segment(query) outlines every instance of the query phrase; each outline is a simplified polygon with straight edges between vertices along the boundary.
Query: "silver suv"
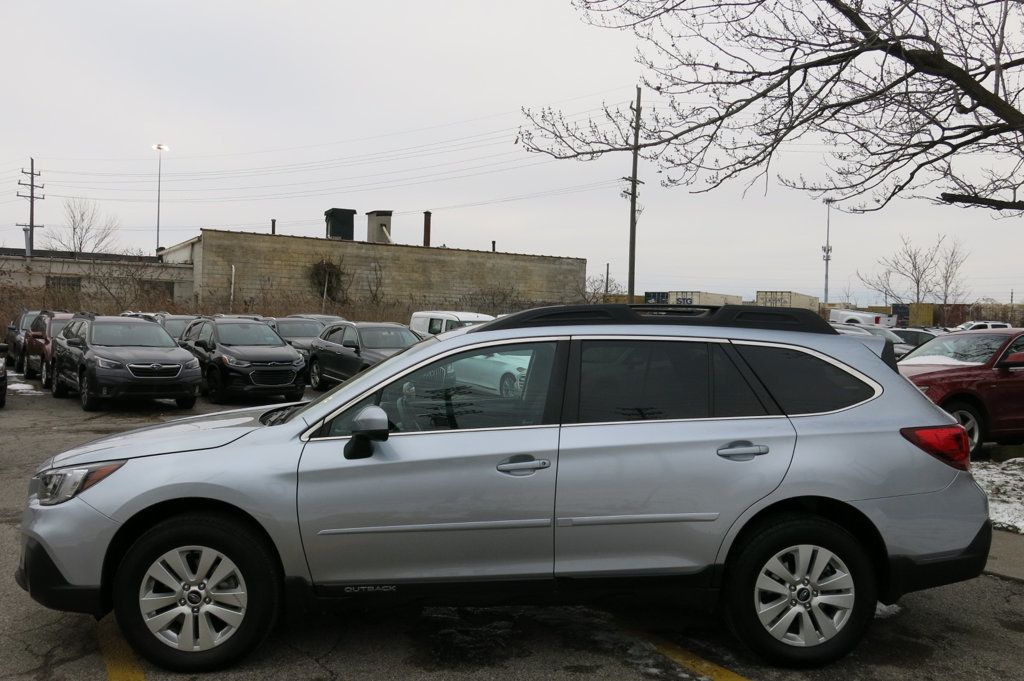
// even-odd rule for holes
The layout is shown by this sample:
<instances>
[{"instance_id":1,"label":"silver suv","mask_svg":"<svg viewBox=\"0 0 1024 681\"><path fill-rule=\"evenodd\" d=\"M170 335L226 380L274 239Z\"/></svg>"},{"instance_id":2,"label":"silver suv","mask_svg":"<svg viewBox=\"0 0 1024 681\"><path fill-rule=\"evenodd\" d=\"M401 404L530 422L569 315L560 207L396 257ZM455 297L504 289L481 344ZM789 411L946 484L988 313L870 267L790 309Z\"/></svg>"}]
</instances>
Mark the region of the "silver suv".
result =
<instances>
[{"instance_id":1,"label":"silver suv","mask_svg":"<svg viewBox=\"0 0 1024 681\"><path fill-rule=\"evenodd\" d=\"M985 566L991 536L986 497L970 474L965 431L896 372L884 339L841 336L809 311L732 306L705 309L611 305L540 308L424 340L308 403L244 409L185 419L99 440L46 460L31 483L17 581L45 606L99 615L113 608L125 636L138 651L163 668L192 672L228 665L262 642L283 607L308 608L333 604L506 602L517 597L578 602L602 594L655 592L723 612L740 641L778 664L824 664L852 650L873 617L876 599L889 604L907 592L972 578Z\"/></svg>"}]
</instances>

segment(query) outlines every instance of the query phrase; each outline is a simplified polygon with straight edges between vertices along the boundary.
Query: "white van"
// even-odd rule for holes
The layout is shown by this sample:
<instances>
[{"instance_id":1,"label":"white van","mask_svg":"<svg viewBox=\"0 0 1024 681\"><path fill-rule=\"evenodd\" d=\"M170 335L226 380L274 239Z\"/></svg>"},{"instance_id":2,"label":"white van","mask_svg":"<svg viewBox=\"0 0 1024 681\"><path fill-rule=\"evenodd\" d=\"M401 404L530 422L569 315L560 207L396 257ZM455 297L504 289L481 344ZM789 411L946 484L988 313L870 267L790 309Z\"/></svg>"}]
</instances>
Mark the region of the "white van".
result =
<instances>
[{"instance_id":1,"label":"white van","mask_svg":"<svg viewBox=\"0 0 1024 681\"><path fill-rule=\"evenodd\" d=\"M470 326L493 320L494 317L486 314L469 312L445 311L420 311L412 313L410 328L415 332L426 335L436 335L446 331L465 326Z\"/></svg>"}]
</instances>

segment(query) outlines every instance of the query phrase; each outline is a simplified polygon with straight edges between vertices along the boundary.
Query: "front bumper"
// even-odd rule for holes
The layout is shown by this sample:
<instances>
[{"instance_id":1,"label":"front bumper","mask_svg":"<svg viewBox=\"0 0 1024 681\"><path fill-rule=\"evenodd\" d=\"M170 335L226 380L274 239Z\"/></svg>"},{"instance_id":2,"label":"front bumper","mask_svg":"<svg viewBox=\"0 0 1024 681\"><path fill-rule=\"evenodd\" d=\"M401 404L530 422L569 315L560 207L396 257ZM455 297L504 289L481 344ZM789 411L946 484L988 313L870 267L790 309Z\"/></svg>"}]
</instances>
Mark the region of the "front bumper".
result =
<instances>
[{"instance_id":1,"label":"front bumper","mask_svg":"<svg viewBox=\"0 0 1024 681\"><path fill-rule=\"evenodd\" d=\"M987 562L992 538L992 525L990 520L985 520L983 525L969 545L960 551L921 556L891 556L889 562L889 573L888 588L879 598L885 603L893 603L903 595L912 592L972 579L982 573Z\"/></svg>"},{"instance_id":2,"label":"front bumper","mask_svg":"<svg viewBox=\"0 0 1024 681\"><path fill-rule=\"evenodd\" d=\"M46 607L57 610L90 614L100 617L104 612L101 586L77 586L69 584L43 546L33 538L27 538L23 546L21 561L15 573L15 581L23 590L27 591L34 600Z\"/></svg>"},{"instance_id":3,"label":"front bumper","mask_svg":"<svg viewBox=\"0 0 1024 681\"><path fill-rule=\"evenodd\" d=\"M183 369L177 376L170 378L136 376L126 369L105 370L97 368L94 372L94 391L99 397L106 398L138 397L147 398L185 398L199 395L202 372L198 369Z\"/></svg>"},{"instance_id":4,"label":"front bumper","mask_svg":"<svg viewBox=\"0 0 1024 681\"><path fill-rule=\"evenodd\" d=\"M305 389L305 365L301 367L290 366L272 368L259 366L250 368L225 367L221 373L226 391L233 394L255 395L274 395L293 392Z\"/></svg>"}]
</instances>

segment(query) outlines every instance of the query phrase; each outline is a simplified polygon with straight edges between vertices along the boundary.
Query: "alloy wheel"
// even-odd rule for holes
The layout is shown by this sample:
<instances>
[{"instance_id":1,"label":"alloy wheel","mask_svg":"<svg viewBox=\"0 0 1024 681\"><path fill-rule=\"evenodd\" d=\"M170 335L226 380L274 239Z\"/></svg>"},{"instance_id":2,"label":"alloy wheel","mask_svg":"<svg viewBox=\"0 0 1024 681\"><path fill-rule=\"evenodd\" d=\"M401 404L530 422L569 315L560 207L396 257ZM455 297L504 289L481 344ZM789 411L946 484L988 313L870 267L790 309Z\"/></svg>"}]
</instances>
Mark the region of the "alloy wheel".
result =
<instances>
[{"instance_id":1,"label":"alloy wheel","mask_svg":"<svg viewBox=\"0 0 1024 681\"><path fill-rule=\"evenodd\" d=\"M245 581L236 564L222 553L205 546L184 546L166 552L153 562L143 577L138 599L143 621L151 633L164 644L185 652L206 651L222 644L238 631L245 617L248 599Z\"/></svg>"},{"instance_id":2,"label":"alloy wheel","mask_svg":"<svg viewBox=\"0 0 1024 681\"><path fill-rule=\"evenodd\" d=\"M846 565L836 554L820 546L804 544L789 547L777 553L762 567L754 587L754 605L757 616L769 634L783 643L796 647L812 647L829 641L839 633L849 620L855 603L855 597L853 577Z\"/></svg>"},{"instance_id":3,"label":"alloy wheel","mask_svg":"<svg viewBox=\"0 0 1024 681\"><path fill-rule=\"evenodd\" d=\"M976 417L968 411L964 410L954 410L952 414L967 432L969 440L970 448L972 452L977 448L980 438L980 425Z\"/></svg>"},{"instance_id":4,"label":"alloy wheel","mask_svg":"<svg viewBox=\"0 0 1024 681\"><path fill-rule=\"evenodd\" d=\"M42 387L46 388L49 387L50 376L49 375L48 363L44 359L41 363L40 372L40 380Z\"/></svg>"},{"instance_id":5,"label":"alloy wheel","mask_svg":"<svg viewBox=\"0 0 1024 681\"><path fill-rule=\"evenodd\" d=\"M310 384L315 389L319 389L322 380L319 362L315 361L310 365Z\"/></svg>"}]
</instances>

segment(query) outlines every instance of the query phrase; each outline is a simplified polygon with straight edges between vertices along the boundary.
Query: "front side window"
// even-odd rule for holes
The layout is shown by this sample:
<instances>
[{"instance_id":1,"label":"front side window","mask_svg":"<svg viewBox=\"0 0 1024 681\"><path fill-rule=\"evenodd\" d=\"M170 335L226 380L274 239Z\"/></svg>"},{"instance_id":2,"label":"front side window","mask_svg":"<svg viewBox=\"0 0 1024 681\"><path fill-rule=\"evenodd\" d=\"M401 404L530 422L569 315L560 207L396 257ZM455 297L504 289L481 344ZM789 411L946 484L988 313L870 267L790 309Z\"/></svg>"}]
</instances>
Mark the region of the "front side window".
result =
<instances>
[{"instance_id":1,"label":"front side window","mask_svg":"<svg viewBox=\"0 0 1024 681\"><path fill-rule=\"evenodd\" d=\"M351 422L362 408L373 403L387 411L392 432L407 433L543 425L556 350L555 342L544 342L497 346L469 351L441 359L396 380L349 408L325 427L322 436L351 436Z\"/></svg>"},{"instance_id":2,"label":"front side window","mask_svg":"<svg viewBox=\"0 0 1024 681\"><path fill-rule=\"evenodd\" d=\"M78 320L69 324L61 335L66 339L76 337L77 331L81 324Z\"/></svg>"},{"instance_id":3,"label":"front side window","mask_svg":"<svg viewBox=\"0 0 1024 681\"><path fill-rule=\"evenodd\" d=\"M1004 358L1005 357L1011 354L1024 352L1024 336L1020 336L1010 344L1004 354Z\"/></svg>"},{"instance_id":4,"label":"front side window","mask_svg":"<svg viewBox=\"0 0 1024 681\"><path fill-rule=\"evenodd\" d=\"M737 344L736 348L785 413L789 415L820 413L833 411L851 406L869 399L875 395L874 388L840 367L808 353L791 348Z\"/></svg>"},{"instance_id":5,"label":"front side window","mask_svg":"<svg viewBox=\"0 0 1024 681\"><path fill-rule=\"evenodd\" d=\"M582 342L580 378L579 423L595 423L646 420L708 418L711 414L709 395L710 390L709 355L707 344L699 342L618 340L599 340Z\"/></svg>"},{"instance_id":6,"label":"front side window","mask_svg":"<svg viewBox=\"0 0 1024 681\"><path fill-rule=\"evenodd\" d=\"M90 341L92 345L115 347L175 347L175 342L159 324L150 323L108 322L97 322L92 325Z\"/></svg>"},{"instance_id":7,"label":"front side window","mask_svg":"<svg viewBox=\"0 0 1024 681\"><path fill-rule=\"evenodd\" d=\"M358 346L358 335L356 330L353 326L349 326L345 328L343 337L342 342L344 344L348 344L351 346Z\"/></svg>"},{"instance_id":8,"label":"front side window","mask_svg":"<svg viewBox=\"0 0 1024 681\"><path fill-rule=\"evenodd\" d=\"M22 330L28 330L32 323L36 318L39 313L34 311L32 312L25 312L22 316L18 327Z\"/></svg>"}]
</instances>

